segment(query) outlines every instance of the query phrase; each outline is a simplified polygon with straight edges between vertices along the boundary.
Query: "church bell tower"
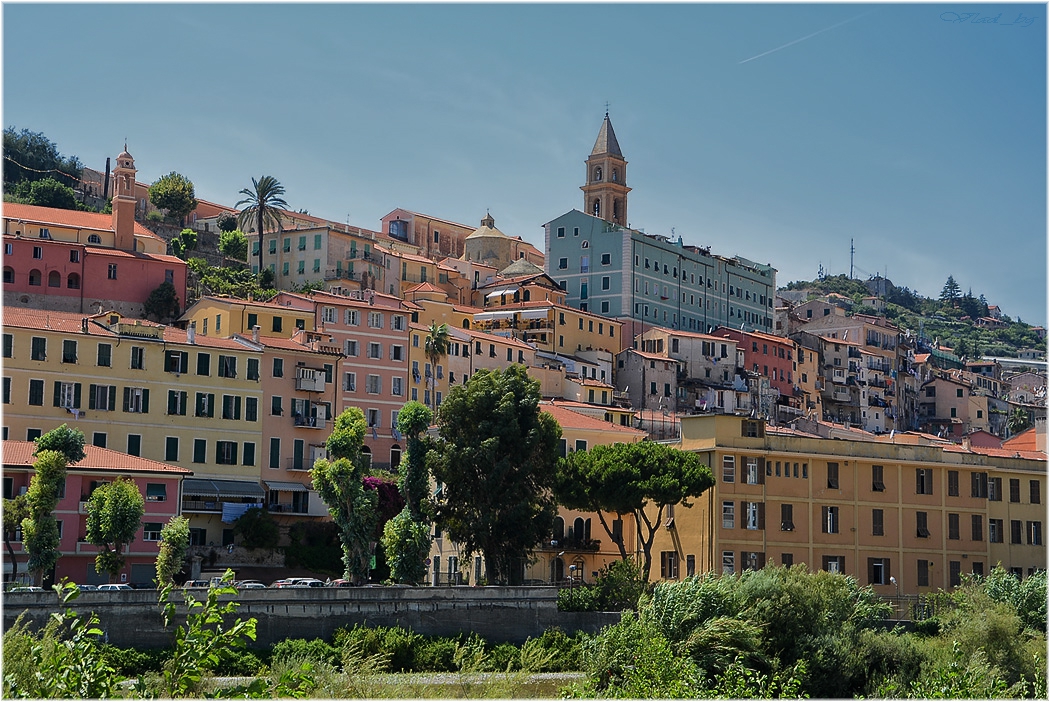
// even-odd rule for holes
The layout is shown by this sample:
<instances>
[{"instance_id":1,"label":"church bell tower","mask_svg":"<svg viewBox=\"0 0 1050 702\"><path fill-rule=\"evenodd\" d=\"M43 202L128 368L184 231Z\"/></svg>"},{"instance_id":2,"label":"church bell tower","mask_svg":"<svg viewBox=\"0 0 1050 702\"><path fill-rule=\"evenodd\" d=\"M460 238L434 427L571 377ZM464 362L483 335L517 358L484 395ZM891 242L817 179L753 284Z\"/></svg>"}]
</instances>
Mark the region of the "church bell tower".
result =
<instances>
[{"instance_id":1,"label":"church bell tower","mask_svg":"<svg viewBox=\"0 0 1050 702\"><path fill-rule=\"evenodd\" d=\"M584 212L608 221L626 226L627 222L627 194L631 190L626 183L626 162L619 146L607 111L592 151L586 162L586 174L585 185L580 187L584 194Z\"/></svg>"}]
</instances>

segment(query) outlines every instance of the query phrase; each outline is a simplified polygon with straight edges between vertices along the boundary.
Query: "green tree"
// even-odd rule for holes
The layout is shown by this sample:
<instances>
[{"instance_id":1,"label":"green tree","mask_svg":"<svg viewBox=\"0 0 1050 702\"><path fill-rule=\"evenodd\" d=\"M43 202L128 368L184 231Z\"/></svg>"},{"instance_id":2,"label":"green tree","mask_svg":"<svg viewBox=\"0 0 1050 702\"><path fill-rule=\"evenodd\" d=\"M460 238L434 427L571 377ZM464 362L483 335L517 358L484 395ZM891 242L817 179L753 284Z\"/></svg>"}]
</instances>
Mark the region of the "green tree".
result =
<instances>
[{"instance_id":1,"label":"green tree","mask_svg":"<svg viewBox=\"0 0 1050 702\"><path fill-rule=\"evenodd\" d=\"M96 573L108 572L111 583L125 564L124 552L133 540L140 527L145 510L145 500L134 481L119 478L113 482L100 485L89 496L87 507L87 541L100 548L96 561Z\"/></svg>"},{"instance_id":2,"label":"green tree","mask_svg":"<svg viewBox=\"0 0 1050 702\"><path fill-rule=\"evenodd\" d=\"M234 522L233 528L235 535L241 537L241 544L247 549L264 548L271 549L277 546L280 539L280 528L276 521L267 510L253 507L249 509Z\"/></svg>"},{"instance_id":3,"label":"green tree","mask_svg":"<svg viewBox=\"0 0 1050 702\"><path fill-rule=\"evenodd\" d=\"M557 449L562 430L550 414L539 410L539 382L528 377L525 367L515 364L503 371L480 369L463 385L455 386L443 405L439 419L440 437L433 455L432 472L442 486L443 498L436 506L436 520L452 540L464 545L466 553L482 552L489 582L520 584L525 562L534 546L550 535L556 508L551 488L558 460Z\"/></svg>"},{"instance_id":4,"label":"green tree","mask_svg":"<svg viewBox=\"0 0 1050 702\"><path fill-rule=\"evenodd\" d=\"M627 547L614 531L610 517L632 514L638 529L643 558L641 568L643 579L648 581L652 563L651 550L656 533L663 526L666 507L678 504L689 506L688 499L698 496L715 484L709 468L694 454L678 450L662 444L645 441L596 446L587 451L578 451L569 455L563 462L554 486L559 503L568 508L596 512L600 522L613 543L617 544L622 558L629 558Z\"/></svg>"},{"instance_id":5,"label":"green tree","mask_svg":"<svg viewBox=\"0 0 1050 702\"><path fill-rule=\"evenodd\" d=\"M174 575L182 571L184 561L189 545L189 519L183 516L172 516L161 530L161 541L156 561L157 583L160 588L173 582Z\"/></svg>"},{"instance_id":6,"label":"green tree","mask_svg":"<svg viewBox=\"0 0 1050 702\"><path fill-rule=\"evenodd\" d=\"M447 355L450 344L450 334L448 325L444 323L439 325L433 321L424 340L424 352L431 365L432 378L428 379L432 386L432 410L436 411L436 388L437 366L443 356Z\"/></svg>"},{"instance_id":7,"label":"green tree","mask_svg":"<svg viewBox=\"0 0 1050 702\"><path fill-rule=\"evenodd\" d=\"M3 153L5 160L3 170L3 182L6 189L19 182L37 180L50 177L69 187L74 187L84 168L77 157L63 157L58 151L57 146L42 133L24 129L17 131L13 126L5 128L3 135Z\"/></svg>"},{"instance_id":8,"label":"green tree","mask_svg":"<svg viewBox=\"0 0 1050 702\"><path fill-rule=\"evenodd\" d=\"M152 183L149 189L150 201L156 207L166 210L169 216L176 220L181 224L186 216L199 205L195 195L193 182L179 173L171 172Z\"/></svg>"},{"instance_id":9,"label":"green tree","mask_svg":"<svg viewBox=\"0 0 1050 702\"><path fill-rule=\"evenodd\" d=\"M364 488L361 454L365 430L365 420L362 411L356 407L349 407L336 418L334 428L326 443L327 450L334 460L320 459L315 463L312 472L313 485L329 509L334 522L338 525L343 549L344 576L360 583L366 580L369 574L371 551L370 543L378 523L378 494Z\"/></svg>"},{"instance_id":10,"label":"green tree","mask_svg":"<svg viewBox=\"0 0 1050 702\"><path fill-rule=\"evenodd\" d=\"M398 414L398 428L405 438L406 450L399 467L398 488L405 501L405 508L384 526L382 541L392 576L399 583L419 583L426 577L425 561L430 549L430 525L423 520L423 510L429 483L429 473L426 463L426 454L429 443L425 433L431 422L433 416L431 411L421 403L410 401L404 405Z\"/></svg>"},{"instance_id":11,"label":"green tree","mask_svg":"<svg viewBox=\"0 0 1050 702\"><path fill-rule=\"evenodd\" d=\"M84 449L86 440L82 430L62 425L35 439L36 447L34 456L44 451L56 451L62 454L68 466L83 460L86 456Z\"/></svg>"},{"instance_id":12,"label":"green tree","mask_svg":"<svg viewBox=\"0 0 1050 702\"><path fill-rule=\"evenodd\" d=\"M34 471L26 496L27 515L22 521L23 549L29 554L27 568L33 575L34 583L39 586L43 583L45 573L50 572L55 566L60 555L58 526L54 514L59 498L59 492L66 479L66 457L58 451L37 449Z\"/></svg>"},{"instance_id":13,"label":"green tree","mask_svg":"<svg viewBox=\"0 0 1050 702\"><path fill-rule=\"evenodd\" d=\"M28 516L27 504L25 495L19 495L11 499L4 499L2 510L5 546L12 566L11 581L17 581L18 569L18 563L12 542L16 532L21 526L22 520Z\"/></svg>"},{"instance_id":14,"label":"green tree","mask_svg":"<svg viewBox=\"0 0 1050 702\"><path fill-rule=\"evenodd\" d=\"M170 244L173 252L176 256L185 260L189 252L196 249L198 241L198 233L191 229L187 228L182 230L179 234L172 238Z\"/></svg>"},{"instance_id":15,"label":"green tree","mask_svg":"<svg viewBox=\"0 0 1050 702\"><path fill-rule=\"evenodd\" d=\"M180 312L180 304L175 287L171 282L165 281L152 291L143 305L144 314L150 319L164 323L178 316Z\"/></svg>"},{"instance_id":16,"label":"green tree","mask_svg":"<svg viewBox=\"0 0 1050 702\"><path fill-rule=\"evenodd\" d=\"M216 219L217 228L222 232L230 232L237 229L237 217L229 212L222 212Z\"/></svg>"},{"instance_id":17,"label":"green tree","mask_svg":"<svg viewBox=\"0 0 1050 702\"><path fill-rule=\"evenodd\" d=\"M239 261L247 261L248 245L247 237L239 229L227 232L221 232L219 238L219 250L224 258L224 264L226 259L233 259Z\"/></svg>"},{"instance_id":18,"label":"green tree","mask_svg":"<svg viewBox=\"0 0 1050 702\"><path fill-rule=\"evenodd\" d=\"M947 280L943 287L939 298L941 302L950 303L955 303L961 296L961 288L955 280L953 276L950 274Z\"/></svg>"},{"instance_id":19,"label":"green tree","mask_svg":"<svg viewBox=\"0 0 1050 702\"><path fill-rule=\"evenodd\" d=\"M26 204L55 208L73 210L78 209L78 203L73 189L50 176L42 179L21 182L14 190L14 194L17 200Z\"/></svg>"},{"instance_id":20,"label":"green tree","mask_svg":"<svg viewBox=\"0 0 1050 702\"><path fill-rule=\"evenodd\" d=\"M1008 419L1007 425L1011 435L1016 435L1028 429L1031 424L1028 413L1024 408L1018 407L1011 412Z\"/></svg>"},{"instance_id":21,"label":"green tree","mask_svg":"<svg viewBox=\"0 0 1050 702\"><path fill-rule=\"evenodd\" d=\"M243 188L239 194L246 196L236 203L236 207L245 206L238 216L239 229L255 233L258 238L258 268L260 272L264 270L263 259L263 235L267 226L279 230L281 221L281 210L289 207L283 198L285 188L272 176L265 175L258 179L252 178L252 188Z\"/></svg>"}]
</instances>

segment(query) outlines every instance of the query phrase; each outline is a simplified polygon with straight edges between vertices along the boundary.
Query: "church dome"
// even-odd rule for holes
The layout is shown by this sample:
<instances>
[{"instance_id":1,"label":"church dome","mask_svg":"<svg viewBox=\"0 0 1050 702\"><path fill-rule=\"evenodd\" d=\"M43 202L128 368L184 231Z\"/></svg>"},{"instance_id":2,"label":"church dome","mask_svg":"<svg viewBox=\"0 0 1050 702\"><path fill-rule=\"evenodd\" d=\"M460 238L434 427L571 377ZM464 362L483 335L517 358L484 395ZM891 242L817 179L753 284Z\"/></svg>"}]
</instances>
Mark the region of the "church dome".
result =
<instances>
[{"instance_id":1,"label":"church dome","mask_svg":"<svg viewBox=\"0 0 1050 702\"><path fill-rule=\"evenodd\" d=\"M499 230L494 225L494 219L488 214L481 221L481 226L466 238L467 240L488 237L507 238L506 235Z\"/></svg>"}]
</instances>

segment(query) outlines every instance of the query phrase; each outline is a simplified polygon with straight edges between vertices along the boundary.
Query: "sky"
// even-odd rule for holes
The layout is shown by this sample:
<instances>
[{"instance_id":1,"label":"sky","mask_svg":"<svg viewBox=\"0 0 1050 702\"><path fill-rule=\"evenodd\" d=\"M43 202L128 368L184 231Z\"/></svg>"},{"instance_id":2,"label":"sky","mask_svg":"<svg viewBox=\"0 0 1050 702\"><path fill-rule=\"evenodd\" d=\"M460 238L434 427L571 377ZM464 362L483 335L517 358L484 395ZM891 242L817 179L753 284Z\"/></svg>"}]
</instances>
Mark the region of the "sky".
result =
<instances>
[{"instance_id":1,"label":"sky","mask_svg":"<svg viewBox=\"0 0 1050 702\"><path fill-rule=\"evenodd\" d=\"M607 108L627 165L629 225L776 267L778 285L851 271L860 280L879 273L926 296L937 298L948 276L1014 318L1047 327L1047 70L1045 4L124 4L3 4L3 126L45 133L61 152L99 170L127 144L144 183L176 170L193 181L198 198L233 206L253 178L271 174L284 185L290 208L372 230L396 207L476 226L489 211L500 230L543 248L543 224L583 204L584 167Z\"/></svg>"}]
</instances>

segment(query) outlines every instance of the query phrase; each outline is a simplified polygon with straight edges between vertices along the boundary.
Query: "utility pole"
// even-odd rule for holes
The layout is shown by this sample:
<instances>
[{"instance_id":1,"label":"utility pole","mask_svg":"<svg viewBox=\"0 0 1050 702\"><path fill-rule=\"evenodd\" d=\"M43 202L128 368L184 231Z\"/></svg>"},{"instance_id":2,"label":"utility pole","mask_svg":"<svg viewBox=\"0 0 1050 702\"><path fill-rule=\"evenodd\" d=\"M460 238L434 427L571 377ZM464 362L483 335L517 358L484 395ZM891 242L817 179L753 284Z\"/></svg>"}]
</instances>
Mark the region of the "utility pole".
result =
<instances>
[{"instance_id":1,"label":"utility pole","mask_svg":"<svg viewBox=\"0 0 1050 702\"><path fill-rule=\"evenodd\" d=\"M850 272L849 277L852 281L854 273L854 255L855 251L853 238L851 238L850 255Z\"/></svg>"}]
</instances>

